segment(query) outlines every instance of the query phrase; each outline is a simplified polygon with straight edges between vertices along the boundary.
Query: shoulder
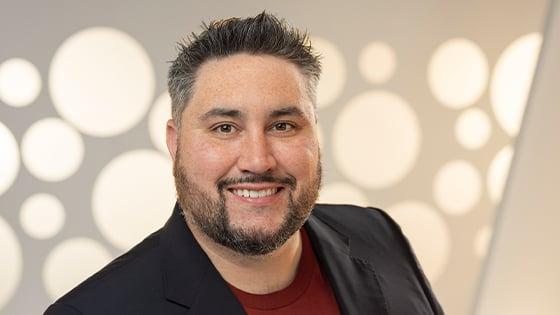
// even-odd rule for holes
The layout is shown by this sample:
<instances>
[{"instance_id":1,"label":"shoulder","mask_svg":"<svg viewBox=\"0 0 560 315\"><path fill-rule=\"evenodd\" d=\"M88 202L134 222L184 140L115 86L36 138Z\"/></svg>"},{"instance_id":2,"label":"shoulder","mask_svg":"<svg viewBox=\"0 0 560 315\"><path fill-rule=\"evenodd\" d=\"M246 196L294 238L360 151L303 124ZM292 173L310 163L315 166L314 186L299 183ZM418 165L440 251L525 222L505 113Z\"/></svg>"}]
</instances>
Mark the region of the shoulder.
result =
<instances>
[{"instance_id":1,"label":"shoulder","mask_svg":"<svg viewBox=\"0 0 560 315\"><path fill-rule=\"evenodd\" d=\"M385 221L386 217L388 216L384 210L373 207L365 207L347 204L322 204L318 203L313 210L314 214L322 218L340 221L341 220L357 223L362 220L365 219L377 221Z\"/></svg>"},{"instance_id":2,"label":"shoulder","mask_svg":"<svg viewBox=\"0 0 560 315\"><path fill-rule=\"evenodd\" d=\"M105 314L114 313L114 309L131 306L130 301L137 303L148 302L161 294L162 289L160 267L161 263L160 232L158 231L148 237L129 251L111 262L106 266L59 299L46 310L45 314ZM107 312L110 308L112 312ZM121 313L126 313L123 309Z\"/></svg>"},{"instance_id":3,"label":"shoulder","mask_svg":"<svg viewBox=\"0 0 560 315\"><path fill-rule=\"evenodd\" d=\"M393 265L396 263L400 264L408 269L416 267L417 263L416 259L408 241L402 232L400 227L385 211L378 208L368 207L362 207L350 205L337 205L317 204L313 212L313 216L329 227L349 240L350 249L353 256L362 259L372 262L381 266Z\"/></svg>"},{"instance_id":4,"label":"shoulder","mask_svg":"<svg viewBox=\"0 0 560 315\"><path fill-rule=\"evenodd\" d=\"M350 256L369 263L379 276L380 285L389 301L401 301L392 305L396 309L404 308L405 304L411 302L402 300L402 295L415 296L425 300L436 314L444 314L420 265L408 241L398 224L384 211L377 208L367 207L367 208L349 205L335 205L317 204L313 211L313 217L319 220L337 233L342 234L349 240ZM400 314L404 312L395 312Z\"/></svg>"},{"instance_id":5,"label":"shoulder","mask_svg":"<svg viewBox=\"0 0 560 315\"><path fill-rule=\"evenodd\" d=\"M382 209L371 207L363 207L352 205L316 204L313 211L313 215L336 230L351 237L366 237L372 233L378 236L388 237L401 234L401 230L397 223Z\"/></svg>"}]
</instances>

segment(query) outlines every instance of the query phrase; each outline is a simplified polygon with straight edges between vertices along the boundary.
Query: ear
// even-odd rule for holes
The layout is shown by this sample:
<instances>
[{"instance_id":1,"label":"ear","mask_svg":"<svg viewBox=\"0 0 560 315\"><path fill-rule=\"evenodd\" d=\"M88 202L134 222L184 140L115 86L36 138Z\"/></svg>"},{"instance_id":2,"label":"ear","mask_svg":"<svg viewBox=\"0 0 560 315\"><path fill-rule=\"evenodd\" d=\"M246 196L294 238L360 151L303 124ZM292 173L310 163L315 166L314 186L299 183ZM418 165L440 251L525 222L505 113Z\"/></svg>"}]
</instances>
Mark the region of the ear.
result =
<instances>
[{"instance_id":1,"label":"ear","mask_svg":"<svg viewBox=\"0 0 560 315\"><path fill-rule=\"evenodd\" d=\"M179 131L172 118L167 121L166 128L166 142L169 153L173 161L175 161L177 150Z\"/></svg>"}]
</instances>

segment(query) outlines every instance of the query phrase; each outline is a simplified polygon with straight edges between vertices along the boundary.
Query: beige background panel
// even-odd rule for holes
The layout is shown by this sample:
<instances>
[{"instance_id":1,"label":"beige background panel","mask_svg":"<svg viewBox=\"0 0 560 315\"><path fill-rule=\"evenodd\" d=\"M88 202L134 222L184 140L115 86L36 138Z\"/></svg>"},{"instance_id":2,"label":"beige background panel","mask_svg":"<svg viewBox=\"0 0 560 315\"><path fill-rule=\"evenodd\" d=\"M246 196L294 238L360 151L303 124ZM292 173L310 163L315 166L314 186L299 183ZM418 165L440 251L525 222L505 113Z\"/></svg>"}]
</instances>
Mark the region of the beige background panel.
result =
<instances>
[{"instance_id":1,"label":"beige background panel","mask_svg":"<svg viewBox=\"0 0 560 315\"><path fill-rule=\"evenodd\" d=\"M559 249L560 231L558 224L560 220L560 198L558 181L560 176L560 91L557 87L560 76L560 4L556 1L551 7L549 20L545 33L543 49L533 84L531 96L525 115L521 133L515 146L517 152L513 159L509 180L497 218L495 233L479 296L479 303L475 312L479 315L520 314L551 315L558 314L560 310L560 253Z\"/></svg>"}]
</instances>

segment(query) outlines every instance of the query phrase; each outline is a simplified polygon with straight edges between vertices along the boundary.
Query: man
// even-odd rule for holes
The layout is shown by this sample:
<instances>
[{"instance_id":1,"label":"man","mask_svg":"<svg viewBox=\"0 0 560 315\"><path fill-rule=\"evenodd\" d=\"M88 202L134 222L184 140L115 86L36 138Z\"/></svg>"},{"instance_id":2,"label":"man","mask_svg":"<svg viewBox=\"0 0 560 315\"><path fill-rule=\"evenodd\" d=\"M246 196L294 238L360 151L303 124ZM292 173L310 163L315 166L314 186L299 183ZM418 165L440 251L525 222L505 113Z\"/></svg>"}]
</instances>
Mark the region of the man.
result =
<instances>
[{"instance_id":1,"label":"man","mask_svg":"<svg viewBox=\"0 0 560 315\"><path fill-rule=\"evenodd\" d=\"M315 205L321 181L321 165L316 123L315 90L320 75L320 63L304 35L273 16L263 12L254 18L221 20L212 23L199 35L194 35L188 45L180 45L179 55L170 67L168 84L173 106L171 119L167 125L167 145L173 161L178 202L171 217L165 226L53 304L45 314L439 314L443 313L407 242L397 225L382 210L349 206Z\"/></svg>"}]
</instances>

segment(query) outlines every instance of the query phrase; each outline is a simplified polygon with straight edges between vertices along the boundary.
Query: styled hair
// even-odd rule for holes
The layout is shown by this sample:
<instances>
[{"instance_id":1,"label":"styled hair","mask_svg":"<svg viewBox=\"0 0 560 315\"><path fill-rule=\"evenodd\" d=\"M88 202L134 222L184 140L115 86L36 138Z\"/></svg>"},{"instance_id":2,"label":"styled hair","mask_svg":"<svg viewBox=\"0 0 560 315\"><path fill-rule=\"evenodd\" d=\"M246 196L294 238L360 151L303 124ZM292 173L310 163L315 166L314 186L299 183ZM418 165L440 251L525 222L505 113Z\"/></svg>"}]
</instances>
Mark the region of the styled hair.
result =
<instances>
[{"instance_id":1,"label":"styled hair","mask_svg":"<svg viewBox=\"0 0 560 315\"><path fill-rule=\"evenodd\" d=\"M244 18L232 18L213 21L208 25L203 22L202 26L203 30L200 34L193 33L182 42L177 44L178 56L171 64L168 74L168 88L172 103L172 117L176 125L180 126L182 113L192 95L198 69L206 61L212 59L218 59L240 53L245 53L257 55L270 55L282 58L296 65L307 80L306 87L309 98L315 104L315 93L321 71L320 56L313 51L307 34L289 25L284 21L264 11L254 17Z\"/></svg>"}]
</instances>

